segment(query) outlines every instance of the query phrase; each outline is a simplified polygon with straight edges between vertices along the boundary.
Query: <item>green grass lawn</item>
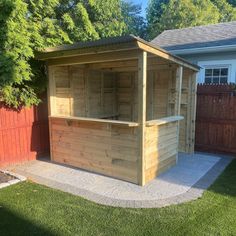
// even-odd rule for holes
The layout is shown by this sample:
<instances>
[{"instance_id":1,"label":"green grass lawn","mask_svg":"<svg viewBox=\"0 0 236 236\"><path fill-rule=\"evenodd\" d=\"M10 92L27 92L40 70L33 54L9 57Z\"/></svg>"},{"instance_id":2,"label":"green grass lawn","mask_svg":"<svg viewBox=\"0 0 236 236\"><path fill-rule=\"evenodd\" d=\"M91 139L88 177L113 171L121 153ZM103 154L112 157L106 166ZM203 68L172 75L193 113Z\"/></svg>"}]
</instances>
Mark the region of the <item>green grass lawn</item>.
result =
<instances>
[{"instance_id":1,"label":"green grass lawn","mask_svg":"<svg viewBox=\"0 0 236 236\"><path fill-rule=\"evenodd\" d=\"M126 209L102 206L72 195L29 182L22 183L0 190L0 236L11 235L17 236L22 235L107 235L180 235L236 235L236 160L234 160L212 186L206 191L201 199L184 204L158 209Z\"/></svg>"}]
</instances>

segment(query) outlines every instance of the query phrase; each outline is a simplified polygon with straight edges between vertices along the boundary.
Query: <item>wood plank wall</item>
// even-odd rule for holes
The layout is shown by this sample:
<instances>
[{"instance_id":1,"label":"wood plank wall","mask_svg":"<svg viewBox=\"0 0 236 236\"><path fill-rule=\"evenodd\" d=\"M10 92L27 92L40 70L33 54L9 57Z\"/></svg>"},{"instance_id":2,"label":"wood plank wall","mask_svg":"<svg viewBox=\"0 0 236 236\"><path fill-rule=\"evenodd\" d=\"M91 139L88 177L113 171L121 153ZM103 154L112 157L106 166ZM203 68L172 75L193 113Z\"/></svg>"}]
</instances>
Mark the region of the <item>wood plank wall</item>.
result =
<instances>
[{"instance_id":1,"label":"wood plank wall","mask_svg":"<svg viewBox=\"0 0 236 236\"><path fill-rule=\"evenodd\" d=\"M83 66L79 65L55 67L50 67L50 87L51 97L50 102L53 107L51 115L72 116L97 118L112 119L137 122L138 118L138 72L134 70L123 72L121 67L118 72L100 69L95 65ZM138 159L140 155L140 145L138 137L138 127L129 127L125 125L118 125L95 122L64 119L52 117L50 121L51 149L52 160L121 179L135 183L139 183ZM144 139L145 150L144 155L144 164L145 182L147 182L175 164L178 151L192 152L194 144L193 140L194 100L194 79L192 71L184 69L182 78L181 109L180 115L184 116L184 120L180 122L179 139L178 143L178 122L169 123L158 126L146 127ZM148 69L147 78L147 105L146 120L153 120L174 115L176 92L176 66L164 66L160 68L154 66Z\"/></svg>"},{"instance_id":2,"label":"wood plank wall","mask_svg":"<svg viewBox=\"0 0 236 236\"><path fill-rule=\"evenodd\" d=\"M53 73L55 84L55 91L56 95L55 104L55 110L57 114L68 116L71 115L71 98L70 100L71 94L71 87L69 77L69 68L67 67L57 67L53 72L55 73Z\"/></svg>"},{"instance_id":3,"label":"wood plank wall","mask_svg":"<svg viewBox=\"0 0 236 236\"><path fill-rule=\"evenodd\" d=\"M148 71L147 86L147 120L151 120L161 118L163 117L167 117L168 109L168 82L171 78L171 74L172 70L167 70L159 69L161 70L156 70Z\"/></svg>"},{"instance_id":4,"label":"wood plank wall","mask_svg":"<svg viewBox=\"0 0 236 236\"><path fill-rule=\"evenodd\" d=\"M138 141L138 127L131 127L84 121L74 121L58 118L50 118L52 160L57 162L66 164L114 177L135 183L137 183L137 160L139 152Z\"/></svg>"},{"instance_id":5,"label":"wood plank wall","mask_svg":"<svg viewBox=\"0 0 236 236\"><path fill-rule=\"evenodd\" d=\"M179 138L179 151L184 152L190 153L194 151L194 139L195 114L196 108L194 104L195 103L196 89L195 85L196 85L194 74L191 70L188 70L184 68L183 72L182 85L181 98L181 102L180 115L184 117L184 120L180 121ZM168 99L169 107L168 116L174 115L174 102L175 94L176 92L174 88L175 82L175 71L173 71L172 78L170 81L169 86L168 92L169 94L169 101Z\"/></svg>"},{"instance_id":6,"label":"wood plank wall","mask_svg":"<svg viewBox=\"0 0 236 236\"><path fill-rule=\"evenodd\" d=\"M154 178L172 166L176 164L176 159L178 151L178 140L177 133L178 129L178 125L177 121L172 123L169 123L157 126L146 127L145 144L145 181L146 183Z\"/></svg>"},{"instance_id":7,"label":"wood plank wall","mask_svg":"<svg viewBox=\"0 0 236 236\"><path fill-rule=\"evenodd\" d=\"M55 115L67 115L98 118L105 118L122 120L127 121L137 121L138 107L137 78L137 72L133 71L125 72L112 72L95 69L87 69L82 66L71 66L53 67L56 89L56 110ZM147 120L151 120L174 115L175 82L176 68L173 66L168 68L153 69L148 71L147 78ZM194 148L194 132L190 132L193 128L194 122L193 111L195 108L192 103L193 87L194 85L191 70L184 69L183 73L181 101L181 114L185 119L180 122L180 131L179 150L185 152L192 152Z\"/></svg>"},{"instance_id":8,"label":"wood plank wall","mask_svg":"<svg viewBox=\"0 0 236 236\"><path fill-rule=\"evenodd\" d=\"M55 110L54 115L75 116L101 118L111 117L117 115L116 90L116 80L117 74L110 72L104 72L97 70L87 70L78 66L65 66L61 67L55 67L50 69L53 71L53 77L55 89ZM122 82L123 84L119 87L125 88L127 82L123 81ZM131 120L130 113L126 120ZM121 118L123 118L122 109L121 109Z\"/></svg>"},{"instance_id":9,"label":"wood plank wall","mask_svg":"<svg viewBox=\"0 0 236 236\"><path fill-rule=\"evenodd\" d=\"M138 103L137 98L138 100L137 91L138 88L137 83L137 73L135 72L123 72L117 74L117 105L118 109L117 111L119 116L118 117L119 120L130 121L137 121L137 116L138 112L137 103Z\"/></svg>"}]
</instances>

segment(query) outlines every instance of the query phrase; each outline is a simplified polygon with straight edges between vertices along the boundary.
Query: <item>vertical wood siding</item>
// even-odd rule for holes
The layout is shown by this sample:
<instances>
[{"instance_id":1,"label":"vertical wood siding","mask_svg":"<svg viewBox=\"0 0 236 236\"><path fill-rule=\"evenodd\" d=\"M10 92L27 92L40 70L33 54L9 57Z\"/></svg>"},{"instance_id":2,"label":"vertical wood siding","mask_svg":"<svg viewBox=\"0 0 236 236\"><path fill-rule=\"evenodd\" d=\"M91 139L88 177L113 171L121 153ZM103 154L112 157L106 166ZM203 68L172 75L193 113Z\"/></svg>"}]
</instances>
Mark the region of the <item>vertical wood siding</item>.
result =
<instances>
[{"instance_id":1,"label":"vertical wood siding","mask_svg":"<svg viewBox=\"0 0 236 236\"><path fill-rule=\"evenodd\" d=\"M3 166L35 159L39 155L47 154L49 151L49 136L47 102L46 95L42 97L43 102L37 107L27 108L23 108L19 111L7 108L0 103L0 166Z\"/></svg>"},{"instance_id":2,"label":"vertical wood siding","mask_svg":"<svg viewBox=\"0 0 236 236\"><path fill-rule=\"evenodd\" d=\"M217 152L236 153L236 97L235 86L229 85L198 85L197 98L197 108L196 131L196 142L195 144L196 150L200 151Z\"/></svg>"}]
</instances>

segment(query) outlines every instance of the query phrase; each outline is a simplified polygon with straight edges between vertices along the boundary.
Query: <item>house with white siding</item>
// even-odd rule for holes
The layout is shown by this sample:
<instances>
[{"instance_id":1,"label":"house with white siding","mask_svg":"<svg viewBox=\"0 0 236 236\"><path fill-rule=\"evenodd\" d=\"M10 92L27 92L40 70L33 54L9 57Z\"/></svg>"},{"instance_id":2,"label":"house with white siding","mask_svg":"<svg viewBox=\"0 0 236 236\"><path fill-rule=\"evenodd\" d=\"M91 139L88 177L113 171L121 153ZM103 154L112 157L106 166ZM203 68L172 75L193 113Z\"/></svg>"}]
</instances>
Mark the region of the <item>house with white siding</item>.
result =
<instances>
[{"instance_id":1,"label":"house with white siding","mask_svg":"<svg viewBox=\"0 0 236 236\"><path fill-rule=\"evenodd\" d=\"M224 23L179 29L169 30L164 31L152 41L152 43L172 53L200 66L201 69L198 75L198 83L220 84L227 83L236 83L236 21L232 22Z\"/></svg>"}]
</instances>

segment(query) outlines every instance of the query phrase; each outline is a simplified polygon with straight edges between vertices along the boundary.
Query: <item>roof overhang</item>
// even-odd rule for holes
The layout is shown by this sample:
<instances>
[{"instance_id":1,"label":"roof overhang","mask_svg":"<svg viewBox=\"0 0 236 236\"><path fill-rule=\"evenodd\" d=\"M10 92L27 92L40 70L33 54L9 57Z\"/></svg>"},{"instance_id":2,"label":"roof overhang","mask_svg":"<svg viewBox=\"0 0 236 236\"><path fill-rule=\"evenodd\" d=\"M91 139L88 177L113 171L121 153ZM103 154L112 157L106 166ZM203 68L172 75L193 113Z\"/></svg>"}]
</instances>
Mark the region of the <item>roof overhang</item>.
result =
<instances>
[{"instance_id":1,"label":"roof overhang","mask_svg":"<svg viewBox=\"0 0 236 236\"><path fill-rule=\"evenodd\" d=\"M52 48L47 48L42 52L36 53L36 59L41 60L48 61L57 60L57 61L61 58L68 58L72 57L77 58L88 55L97 55L101 57L106 53L113 53L115 59L116 57L116 53L120 53L120 55L123 55L125 51L138 50L142 50L152 54L180 65L188 68L195 71L199 71L200 67L170 53L163 49L158 47L153 44L146 41L138 37L131 35L125 36L103 39L95 41L85 42L69 45L63 45L58 47Z\"/></svg>"},{"instance_id":2,"label":"roof overhang","mask_svg":"<svg viewBox=\"0 0 236 236\"><path fill-rule=\"evenodd\" d=\"M236 45L226 45L222 46L205 47L197 48L185 49L169 50L170 53L177 55L185 55L196 54L211 53L226 52L230 52L235 51L236 53Z\"/></svg>"}]
</instances>

